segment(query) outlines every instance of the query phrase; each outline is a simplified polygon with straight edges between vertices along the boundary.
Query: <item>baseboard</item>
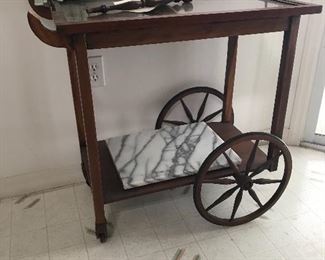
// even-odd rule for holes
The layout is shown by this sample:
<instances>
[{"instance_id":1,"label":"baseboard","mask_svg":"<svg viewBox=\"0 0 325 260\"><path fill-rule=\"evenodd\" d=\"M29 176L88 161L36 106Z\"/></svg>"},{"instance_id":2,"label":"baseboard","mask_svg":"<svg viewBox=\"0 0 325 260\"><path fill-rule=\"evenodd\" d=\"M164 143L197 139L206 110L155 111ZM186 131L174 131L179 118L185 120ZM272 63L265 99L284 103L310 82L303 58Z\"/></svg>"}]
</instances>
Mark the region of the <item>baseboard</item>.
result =
<instances>
[{"instance_id":1,"label":"baseboard","mask_svg":"<svg viewBox=\"0 0 325 260\"><path fill-rule=\"evenodd\" d=\"M320 151L325 152L325 147L324 145L316 144L304 141L302 141L300 145L301 146L307 148L309 148Z\"/></svg>"},{"instance_id":2,"label":"baseboard","mask_svg":"<svg viewBox=\"0 0 325 260\"><path fill-rule=\"evenodd\" d=\"M80 183L84 181L80 165L73 165L68 167L59 169L51 169L42 171L23 174L10 177L0 178L0 198L12 197L46 190L56 188L62 186Z\"/></svg>"}]
</instances>

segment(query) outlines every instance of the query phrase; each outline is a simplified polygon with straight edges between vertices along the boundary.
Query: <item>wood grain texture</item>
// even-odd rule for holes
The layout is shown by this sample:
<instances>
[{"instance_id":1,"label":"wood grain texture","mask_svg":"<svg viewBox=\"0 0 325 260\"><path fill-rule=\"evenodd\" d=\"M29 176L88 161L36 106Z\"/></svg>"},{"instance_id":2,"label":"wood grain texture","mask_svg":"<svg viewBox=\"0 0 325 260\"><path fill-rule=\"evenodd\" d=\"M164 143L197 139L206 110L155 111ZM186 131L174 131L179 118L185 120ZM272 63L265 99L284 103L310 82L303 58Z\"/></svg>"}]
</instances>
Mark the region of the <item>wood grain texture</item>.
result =
<instances>
[{"instance_id":1,"label":"wood grain texture","mask_svg":"<svg viewBox=\"0 0 325 260\"><path fill-rule=\"evenodd\" d=\"M275 99L273 116L272 121L271 133L281 138L282 138L284 127L289 95L292 75L296 50L296 46L299 28L300 21L300 17L292 17L291 20L289 29L284 34L282 51L281 60L278 79L276 95ZM268 156L269 158L274 157L278 150L271 145L269 148ZM277 162L272 165L270 169L276 170L277 166Z\"/></svg>"},{"instance_id":2,"label":"wood grain texture","mask_svg":"<svg viewBox=\"0 0 325 260\"><path fill-rule=\"evenodd\" d=\"M75 114L77 125L78 136L80 148L86 145L86 136L85 131L83 125L82 108L81 99L81 95L79 85L76 56L75 55L75 51L71 50L72 49L67 49L67 55L69 68L71 85L73 99Z\"/></svg>"},{"instance_id":3,"label":"wood grain texture","mask_svg":"<svg viewBox=\"0 0 325 260\"><path fill-rule=\"evenodd\" d=\"M178 27L163 26L156 28L139 28L135 30L116 30L108 32L96 33L89 33L87 39L88 49L95 49L116 47L140 45L184 41L213 38L224 37L231 35L243 35L270 32L283 31L287 29L289 21L288 18L276 18L274 19L267 19L243 21L226 22L222 22L206 24L196 24L194 23L185 27Z\"/></svg>"},{"instance_id":4,"label":"wood grain texture","mask_svg":"<svg viewBox=\"0 0 325 260\"><path fill-rule=\"evenodd\" d=\"M224 90L224 97L223 108L222 121L225 123L231 123L233 118L232 104L234 87L235 78L236 70L237 57L238 41L238 36L231 36L233 37L229 37L228 44L227 62L226 69L225 83Z\"/></svg>"},{"instance_id":5,"label":"wood grain texture","mask_svg":"<svg viewBox=\"0 0 325 260\"><path fill-rule=\"evenodd\" d=\"M43 26L39 19L29 12L28 12L27 16L28 22L30 27L34 33L41 41L50 46L60 48L64 47L68 47L67 41L65 37L59 34L55 31L48 30L47 28Z\"/></svg>"},{"instance_id":6,"label":"wood grain texture","mask_svg":"<svg viewBox=\"0 0 325 260\"><path fill-rule=\"evenodd\" d=\"M99 160L99 154L97 140L95 117L94 113L90 79L88 67L87 48L84 34L74 36L74 48L76 57L76 61L79 83L79 90L80 92L82 112L87 154L88 170L90 177L90 181L92 190L95 212L96 224L103 225L101 224L106 224L104 209L103 193L101 179L101 168Z\"/></svg>"}]
</instances>

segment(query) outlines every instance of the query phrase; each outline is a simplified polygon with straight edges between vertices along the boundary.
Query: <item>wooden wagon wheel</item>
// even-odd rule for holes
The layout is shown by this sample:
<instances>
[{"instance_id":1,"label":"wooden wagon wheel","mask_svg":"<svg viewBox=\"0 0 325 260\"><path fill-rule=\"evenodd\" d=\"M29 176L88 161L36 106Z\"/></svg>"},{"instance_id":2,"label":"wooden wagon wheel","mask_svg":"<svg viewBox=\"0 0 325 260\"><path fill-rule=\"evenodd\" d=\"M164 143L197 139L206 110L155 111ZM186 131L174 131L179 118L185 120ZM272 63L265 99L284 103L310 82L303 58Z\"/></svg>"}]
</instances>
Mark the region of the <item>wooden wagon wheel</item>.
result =
<instances>
[{"instance_id":1,"label":"wooden wagon wheel","mask_svg":"<svg viewBox=\"0 0 325 260\"><path fill-rule=\"evenodd\" d=\"M204 162L199 170L194 187L194 201L197 209L202 217L215 224L229 226L233 226L246 223L262 215L276 203L284 191L290 178L292 167L292 161L290 153L284 142L276 136L265 133L248 133L240 135L228 140L212 152ZM241 165L236 165L225 152L239 145L247 145L248 142L252 142L253 144L247 160L241 162ZM209 175L209 170L212 164L220 157L227 160L232 173L231 176L212 179ZM259 143L267 143L275 147L277 151L276 155L259 164L255 161ZM284 167L280 167L278 171L272 172L269 171L270 165L279 160L283 163ZM247 203L246 208L243 202Z\"/></svg>"},{"instance_id":2,"label":"wooden wagon wheel","mask_svg":"<svg viewBox=\"0 0 325 260\"><path fill-rule=\"evenodd\" d=\"M208 87L194 87L185 90L181 92L176 95L170 100L167 103L163 108L159 115L157 119L155 128L160 129L163 124L180 125L204 121L205 122L210 122L216 119L220 114L221 116L223 111L222 107L216 111L210 114L203 116L204 115L208 100L210 96L213 96L220 100L222 105L224 99L224 95L216 89ZM190 109L184 100L184 98L188 97L197 94L203 94L204 98L200 106L197 110L196 116L194 116ZM185 121L181 120L168 120L167 117L173 110L177 105L177 103L181 105L184 111L187 118ZM234 121L234 114L232 111L232 124Z\"/></svg>"}]
</instances>

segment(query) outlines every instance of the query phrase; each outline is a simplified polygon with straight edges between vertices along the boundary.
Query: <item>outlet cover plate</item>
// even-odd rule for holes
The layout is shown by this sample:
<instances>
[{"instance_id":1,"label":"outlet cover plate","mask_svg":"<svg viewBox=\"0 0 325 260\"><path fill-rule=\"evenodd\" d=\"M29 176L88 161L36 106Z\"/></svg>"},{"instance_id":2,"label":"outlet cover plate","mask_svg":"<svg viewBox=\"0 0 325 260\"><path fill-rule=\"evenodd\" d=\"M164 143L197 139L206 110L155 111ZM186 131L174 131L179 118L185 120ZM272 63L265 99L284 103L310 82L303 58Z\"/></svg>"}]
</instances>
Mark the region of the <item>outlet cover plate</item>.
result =
<instances>
[{"instance_id":1,"label":"outlet cover plate","mask_svg":"<svg viewBox=\"0 0 325 260\"><path fill-rule=\"evenodd\" d=\"M106 84L105 78L104 67L103 57L101 56L90 56L89 58L88 56L89 69L90 79L92 87L104 87Z\"/></svg>"}]
</instances>

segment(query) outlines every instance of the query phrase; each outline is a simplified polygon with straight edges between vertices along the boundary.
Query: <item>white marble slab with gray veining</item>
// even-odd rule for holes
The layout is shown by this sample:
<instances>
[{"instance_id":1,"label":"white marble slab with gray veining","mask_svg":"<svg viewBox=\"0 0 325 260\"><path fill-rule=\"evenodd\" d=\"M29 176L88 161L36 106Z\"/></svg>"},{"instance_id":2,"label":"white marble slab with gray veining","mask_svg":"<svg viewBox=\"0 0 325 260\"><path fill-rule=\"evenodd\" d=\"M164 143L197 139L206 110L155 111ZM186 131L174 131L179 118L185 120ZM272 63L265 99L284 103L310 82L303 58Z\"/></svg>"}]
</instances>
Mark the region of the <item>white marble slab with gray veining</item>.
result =
<instances>
[{"instance_id":1,"label":"white marble slab with gray veining","mask_svg":"<svg viewBox=\"0 0 325 260\"><path fill-rule=\"evenodd\" d=\"M179 126L166 126L159 130L148 130L133 134L111 138L106 141L114 161L123 183L124 189L128 189L189 175L196 174L204 161L211 152L217 147L221 145L223 141L206 123L202 122ZM229 166L224 156L220 156L213 166L213 170ZM238 165L241 161L240 157L232 150L228 150L227 153L232 161Z\"/></svg>"}]
</instances>

